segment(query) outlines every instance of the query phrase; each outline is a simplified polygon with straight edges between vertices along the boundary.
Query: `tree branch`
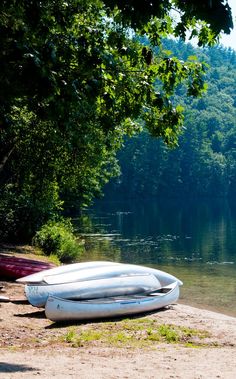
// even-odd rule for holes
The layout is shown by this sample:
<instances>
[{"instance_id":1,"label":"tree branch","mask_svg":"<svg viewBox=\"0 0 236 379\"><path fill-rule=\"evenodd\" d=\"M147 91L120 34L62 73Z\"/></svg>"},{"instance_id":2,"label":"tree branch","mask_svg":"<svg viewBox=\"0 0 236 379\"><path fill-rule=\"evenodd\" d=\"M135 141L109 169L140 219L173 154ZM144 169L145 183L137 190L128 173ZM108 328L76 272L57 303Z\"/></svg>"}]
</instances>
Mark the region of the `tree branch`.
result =
<instances>
[{"instance_id":1,"label":"tree branch","mask_svg":"<svg viewBox=\"0 0 236 379\"><path fill-rule=\"evenodd\" d=\"M14 145L6 155L5 155L0 163L0 173L2 172L6 163L11 155L15 148L15 147Z\"/></svg>"}]
</instances>

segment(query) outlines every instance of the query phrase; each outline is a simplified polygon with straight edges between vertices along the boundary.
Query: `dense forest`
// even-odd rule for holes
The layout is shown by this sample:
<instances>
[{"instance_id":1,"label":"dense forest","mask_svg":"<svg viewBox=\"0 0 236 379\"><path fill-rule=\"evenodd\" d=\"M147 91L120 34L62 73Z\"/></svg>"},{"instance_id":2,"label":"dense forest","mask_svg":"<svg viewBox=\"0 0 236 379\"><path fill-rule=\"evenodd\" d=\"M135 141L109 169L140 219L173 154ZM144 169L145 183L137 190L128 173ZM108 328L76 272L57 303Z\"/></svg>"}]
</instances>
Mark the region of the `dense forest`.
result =
<instances>
[{"instance_id":1,"label":"dense forest","mask_svg":"<svg viewBox=\"0 0 236 379\"><path fill-rule=\"evenodd\" d=\"M141 197L158 196L183 197L192 196L230 197L236 194L236 95L235 91L236 85L236 52L231 49L226 49L221 46L204 49L200 49L179 41L167 40L164 45L169 52L184 60L189 56L197 56L199 60L207 63L208 67L206 81L208 85L207 93L199 99L192 99L185 96L182 86L178 90L174 100L185 108L184 115L184 128L179 139L178 147L170 149L161 141L153 138L144 131L140 134L126 141L124 148L119 152L119 161L121 168L121 175L106 188L106 194L113 197L122 194L126 197L143 196Z\"/></svg>"},{"instance_id":2,"label":"dense forest","mask_svg":"<svg viewBox=\"0 0 236 379\"><path fill-rule=\"evenodd\" d=\"M179 105L183 98L201 96L206 88L205 81L206 63L187 57L184 61L177 48L172 56L161 42L167 38L195 38L199 46L213 46L219 39L221 33L229 34L233 27L231 10L227 2L220 0L195 2L196 0L183 1L175 0L155 1L77 0L59 1L43 0L1 0L0 5L0 226L0 240L31 240L37 231L49 222L48 230L52 230L53 225L63 218L70 205L76 205L80 209L90 203L101 191L110 178L119 173L116 154L127 137L136 136L127 149L138 144L138 154L143 154L146 145L148 150L148 136L142 143L137 134L144 128L153 137L161 137L166 146L175 147L183 127L183 107ZM228 133L227 142L215 125L206 139L196 122L187 133L196 134L189 152L195 164L194 154L203 154L202 160L207 161L205 176L226 166L233 177L233 128ZM155 178L157 188L161 181L163 193L168 188L166 176L173 176L173 186L178 185L178 192L182 191L180 172L176 157L178 149L169 156L164 145L153 142L153 157L161 168L155 171L163 173L161 179L145 166L144 158L136 160L147 176ZM219 100L219 109L209 101L209 94L199 103L193 103L193 110L186 114L186 124L191 117L197 120L193 112L210 114L209 108L216 108L216 124L221 122L221 114L225 119L224 103L217 93L217 88L212 83L210 90ZM227 80L231 80L226 62L222 59L221 66L228 73L222 96L226 96L228 109L233 90ZM214 134L214 145L211 154L205 155L210 139ZM203 138L201 153L195 148L196 138ZM225 162L220 145L232 153ZM137 183L137 193L144 186ZM54 241L58 239L56 230L54 234ZM216 80L220 73L217 67ZM196 166L193 176L198 171Z\"/></svg>"}]
</instances>

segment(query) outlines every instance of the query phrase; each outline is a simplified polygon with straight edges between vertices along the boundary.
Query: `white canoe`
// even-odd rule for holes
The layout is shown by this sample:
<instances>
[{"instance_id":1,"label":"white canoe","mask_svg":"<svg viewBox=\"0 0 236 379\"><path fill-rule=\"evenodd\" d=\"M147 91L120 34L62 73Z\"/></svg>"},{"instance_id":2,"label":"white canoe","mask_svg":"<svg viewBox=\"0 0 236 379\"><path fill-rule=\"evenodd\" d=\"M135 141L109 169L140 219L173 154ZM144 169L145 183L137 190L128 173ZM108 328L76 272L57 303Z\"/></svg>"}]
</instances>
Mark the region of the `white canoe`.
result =
<instances>
[{"instance_id":1,"label":"white canoe","mask_svg":"<svg viewBox=\"0 0 236 379\"><path fill-rule=\"evenodd\" d=\"M50 284L58 284L88 280L100 279L105 278L114 278L118 276L125 275L150 274L154 275L158 279L162 286L168 285L176 281L179 285L183 285L181 281L172 275L163 271L143 266L136 265L130 264L118 264L114 265L110 265L102 266L90 267L86 270L76 270L68 272L63 273L58 275L44 275L43 279L45 283Z\"/></svg>"},{"instance_id":2,"label":"white canoe","mask_svg":"<svg viewBox=\"0 0 236 379\"><path fill-rule=\"evenodd\" d=\"M10 301L9 297L4 296L0 295L0 302L9 302Z\"/></svg>"},{"instance_id":3,"label":"white canoe","mask_svg":"<svg viewBox=\"0 0 236 379\"><path fill-rule=\"evenodd\" d=\"M79 300L75 301L58 298L59 297L49 296L45 308L45 313L47 318L53 321L87 320L111 317L124 316L157 310L158 309L174 303L179 299L179 286L177 281L168 286L152 293L148 295L138 295L118 297L83 301Z\"/></svg>"},{"instance_id":4,"label":"white canoe","mask_svg":"<svg viewBox=\"0 0 236 379\"><path fill-rule=\"evenodd\" d=\"M48 296L51 295L67 299L85 299L104 298L114 296L127 295L131 295L139 293L151 292L161 287L160 283L155 276L148 274L136 274L134 275L124 275L112 278L95 279L93 280L68 283L47 285L48 284L29 284L25 286L25 293L28 300L33 306L40 307L45 306Z\"/></svg>"},{"instance_id":5,"label":"white canoe","mask_svg":"<svg viewBox=\"0 0 236 379\"><path fill-rule=\"evenodd\" d=\"M93 261L89 262L85 262L75 263L59 266L51 269L44 270L34 274L28 275L24 277L17 279L17 282L22 283L39 283L43 281L45 275L46 276L51 276L63 274L67 274L72 272L75 271L78 273L83 270L86 270L90 268L96 267L101 267L117 265L121 264L116 262L102 261Z\"/></svg>"}]
</instances>

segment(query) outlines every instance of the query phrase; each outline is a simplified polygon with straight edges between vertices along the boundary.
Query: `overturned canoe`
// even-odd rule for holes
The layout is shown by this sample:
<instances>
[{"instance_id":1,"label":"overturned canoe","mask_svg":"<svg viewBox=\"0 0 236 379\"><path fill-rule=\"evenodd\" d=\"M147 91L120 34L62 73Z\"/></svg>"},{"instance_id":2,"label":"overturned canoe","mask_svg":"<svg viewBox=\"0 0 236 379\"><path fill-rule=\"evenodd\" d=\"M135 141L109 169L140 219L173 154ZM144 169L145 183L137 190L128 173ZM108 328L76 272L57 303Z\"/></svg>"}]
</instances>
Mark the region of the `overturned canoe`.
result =
<instances>
[{"instance_id":1,"label":"overturned canoe","mask_svg":"<svg viewBox=\"0 0 236 379\"><path fill-rule=\"evenodd\" d=\"M131 264L120 264L112 265L108 265L89 267L85 270L76 270L67 272L57 275L44 275L43 281L48 284L59 284L75 282L87 280L101 279L106 278L114 278L118 276L125 275L150 274L154 275L158 279L162 286L168 285L176 281L180 285L182 285L182 282L174 276L170 274L163 271L144 266L135 265Z\"/></svg>"},{"instance_id":2,"label":"overturned canoe","mask_svg":"<svg viewBox=\"0 0 236 379\"><path fill-rule=\"evenodd\" d=\"M12 256L0 254L0 277L6 279L15 280L24 276L35 273L55 267L55 265L51 263L23 258Z\"/></svg>"},{"instance_id":3,"label":"overturned canoe","mask_svg":"<svg viewBox=\"0 0 236 379\"><path fill-rule=\"evenodd\" d=\"M51 295L67 299L87 299L104 298L114 296L139 294L147 292L151 292L160 288L161 287L160 283L156 277L150 274L136 274L132 275L125 275L109 278L104 278L85 281L81 281L69 283L46 285L48 284L29 284L25 286L25 293L28 300L33 306L40 307L45 306L48 296Z\"/></svg>"},{"instance_id":4,"label":"overturned canoe","mask_svg":"<svg viewBox=\"0 0 236 379\"><path fill-rule=\"evenodd\" d=\"M24 283L40 283L44 281L44 277L46 276L50 276L65 274L65 273L70 275L70 273L75 271L79 273L84 270L90 269L91 268L95 268L109 266L118 265L120 264L116 262L102 261L92 261L90 262L86 262L74 263L60 266L56 267L37 273L30 275L25 276L18 279L17 282Z\"/></svg>"},{"instance_id":5,"label":"overturned canoe","mask_svg":"<svg viewBox=\"0 0 236 379\"><path fill-rule=\"evenodd\" d=\"M67 300L52 296L49 296L46 303L45 312L47 318L53 321L87 320L94 319L98 319L110 317L124 316L157 310L171 304L175 303L179 297L179 287L178 282L175 282L161 289L147 295L141 295L125 296L101 299L89 300Z\"/></svg>"},{"instance_id":6,"label":"overturned canoe","mask_svg":"<svg viewBox=\"0 0 236 379\"><path fill-rule=\"evenodd\" d=\"M32 265L44 264L48 267L49 264L51 266L49 267L54 267L55 265L51 263L46 262L39 260L32 259L23 257L6 254L4 254L0 253L0 262L5 262L3 261L11 262L15 263L22 264L28 263Z\"/></svg>"}]
</instances>

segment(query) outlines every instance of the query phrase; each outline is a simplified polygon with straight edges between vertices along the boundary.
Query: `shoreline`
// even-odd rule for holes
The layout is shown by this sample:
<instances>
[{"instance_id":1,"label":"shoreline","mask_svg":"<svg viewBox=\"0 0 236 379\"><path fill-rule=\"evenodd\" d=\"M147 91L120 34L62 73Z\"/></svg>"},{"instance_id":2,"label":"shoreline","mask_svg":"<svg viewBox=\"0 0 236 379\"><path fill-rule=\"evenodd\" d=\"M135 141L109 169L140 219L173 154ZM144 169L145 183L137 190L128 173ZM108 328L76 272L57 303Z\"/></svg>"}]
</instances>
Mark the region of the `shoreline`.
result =
<instances>
[{"instance_id":1,"label":"shoreline","mask_svg":"<svg viewBox=\"0 0 236 379\"><path fill-rule=\"evenodd\" d=\"M13 254L18 257L41 260L44 261L48 262L49 261L48 257L44 255L38 250L34 247L30 245L8 245L10 244L4 245L0 244L0 253L7 254ZM181 287L180 290L180 297L178 303L184 305L192 307L199 309L213 312L217 313L236 318L236 313L232 311L228 310L230 311L223 312L221 307L218 308L214 306L204 304L204 303L200 304L195 302L190 301L185 298L181 298Z\"/></svg>"},{"instance_id":2,"label":"shoreline","mask_svg":"<svg viewBox=\"0 0 236 379\"><path fill-rule=\"evenodd\" d=\"M142 318L151 322L156 322L161 325L174 326L193 331L193 343L185 343L183 342L169 343L161 341L153 341L149 347L134 347L128 342L124 345L118 346L93 340L74 347L72 343L65 342L65 337L75 330L78 335L85 329L93 328L98 331L106 321L86 323L56 324L45 318L43 309L35 308L25 301L24 290L24 285L16 282L1 282L6 290L0 293L16 302L0 302L0 379L31 379L36 375L43 379L54 377L58 379L78 379L78 376L84 379L154 379L158 378L163 379L234 379L236 375L235 357L236 353L236 317L212 310L184 303L184 298L174 305L150 314L143 314ZM12 249L8 253L13 252L17 255L41 259L40 255L34 255L33 249L25 250L21 249L17 251ZM119 329L120 320L113 320L112 326ZM197 336L194 337L194 330ZM147 333L147 329L142 331Z\"/></svg>"},{"instance_id":3,"label":"shoreline","mask_svg":"<svg viewBox=\"0 0 236 379\"><path fill-rule=\"evenodd\" d=\"M128 342L124 345L114 346L94 340L75 347L70 343L65 343L65 337L74 329L78 334L90 327L100 330L105 321L86 323L56 324L45 318L43 309L34 308L28 302L18 302L0 303L0 379L31 379L36 374L42 379L50 378L55 376L59 379L69 378L75 379L79 376L84 379L130 379L137 378L154 379L158 377L162 379L178 378L183 379L211 379L215 378L228 379L234 379L236 375L235 357L236 353L236 318L234 317L180 303L170 306L151 314L144 314L142 318L165 325L171 325L206 334L202 340L193 339L192 343L186 344L182 342L172 343L153 341L149 347L133 347ZM13 299L24 299L24 286L19 283L5 282L5 295L9 295ZM121 320L114 320L112 324L114 328L118 327ZM134 323L138 322L139 318L134 318Z\"/></svg>"},{"instance_id":4,"label":"shoreline","mask_svg":"<svg viewBox=\"0 0 236 379\"><path fill-rule=\"evenodd\" d=\"M178 304L180 304L184 306L193 308L198 309L204 311L215 313L224 316L234 318L236 319L236 316L234 312L227 311L229 312L224 312L220 309L215 308L217 307L211 306L206 306L204 303L203 305L190 302L186 302L185 300L179 299Z\"/></svg>"}]
</instances>

